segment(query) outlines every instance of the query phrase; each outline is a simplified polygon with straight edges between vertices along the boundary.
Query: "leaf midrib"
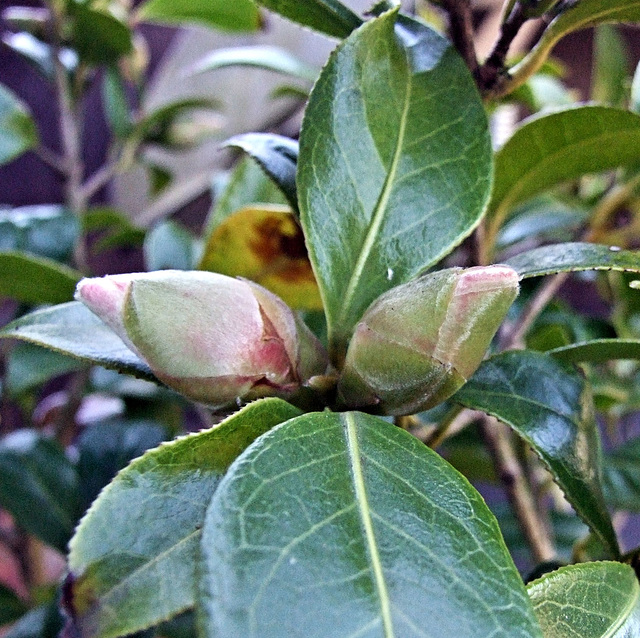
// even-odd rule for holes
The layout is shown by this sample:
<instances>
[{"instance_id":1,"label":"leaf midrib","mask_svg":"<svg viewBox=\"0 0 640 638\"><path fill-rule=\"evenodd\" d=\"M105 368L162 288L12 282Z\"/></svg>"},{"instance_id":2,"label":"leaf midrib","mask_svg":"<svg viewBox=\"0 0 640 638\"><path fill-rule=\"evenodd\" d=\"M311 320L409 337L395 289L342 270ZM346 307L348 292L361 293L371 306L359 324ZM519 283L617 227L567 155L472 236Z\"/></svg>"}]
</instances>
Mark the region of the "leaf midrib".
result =
<instances>
[{"instance_id":1,"label":"leaf midrib","mask_svg":"<svg viewBox=\"0 0 640 638\"><path fill-rule=\"evenodd\" d=\"M382 224L394 184L405 139L413 80L409 69L404 102L393 159L380 195L376 204L366 236L361 248L346 290L341 312L338 317L338 325L342 326L352 309L352 302L367 262L376 242L380 228Z\"/></svg>"},{"instance_id":2,"label":"leaf midrib","mask_svg":"<svg viewBox=\"0 0 640 638\"><path fill-rule=\"evenodd\" d=\"M351 464L353 482L358 510L365 534L365 539L374 577L374 582L380 603L382 624L385 638L395 638L391 613L389 596L374 531L365 483L356 428L354 413L347 413L344 417L343 421L345 425L348 452Z\"/></svg>"}]
</instances>

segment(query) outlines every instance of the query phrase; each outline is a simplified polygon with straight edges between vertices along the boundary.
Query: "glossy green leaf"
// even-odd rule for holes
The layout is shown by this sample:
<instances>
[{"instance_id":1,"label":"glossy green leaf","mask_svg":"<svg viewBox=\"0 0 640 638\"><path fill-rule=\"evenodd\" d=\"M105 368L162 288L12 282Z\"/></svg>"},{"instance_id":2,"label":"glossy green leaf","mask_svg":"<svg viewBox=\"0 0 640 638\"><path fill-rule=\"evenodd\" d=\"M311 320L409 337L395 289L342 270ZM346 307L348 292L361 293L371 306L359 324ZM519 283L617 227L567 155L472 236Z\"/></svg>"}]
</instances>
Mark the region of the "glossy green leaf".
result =
<instances>
[{"instance_id":1,"label":"glossy green leaf","mask_svg":"<svg viewBox=\"0 0 640 638\"><path fill-rule=\"evenodd\" d=\"M534 450L544 462L576 511L599 537L614 557L620 552L602 492L602 473L601 446L588 384L575 370L544 354L531 351L511 351L493 357L483 363L473 377L455 396L455 400L467 407L484 411L511 426Z\"/></svg>"},{"instance_id":2,"label":"glossy green leaf","mask_svg":"<svg viewBox=\"0 0 640 638\"><path fill-rule=\"evenodd\" d=\"M116 370L141 378L157 382L147 365L140 360L122 341L117 335L80 302L72 302L35 311L12 322L0 331L0 338L11 338L33 343L93 364Z\"/></svg>"},{"instance_id":3,"label":"glossy green leaf","mask_svg":"<svg viewBox=\"0 0 640 638\"><path fill-rule=\"evenodd\" d=\"M15 621L28 611L25 603L17 596L15 592L4 585L0 583L0 627L7 624Z\"/></svg>"},{"instance_id":4,"label":"glossy green leaf","mask_svg":"<svg viewBox=\"0 0 640 638\"><path fill-rule=\"evenodd\" d=\"M81 60L89 64L99 65L115 63L123 56L131 52L133 48L132 39L132 33L128 26L110 13L91 8L89 3L69 2L73 19L72 46L77 52Z\"/></svg>"},{"instance_id":5,"label":"glossy green leaf","mask_svg":"<svg viewBox=\"0 0 640 638\"><path fill-rule=\"evenodd\" d=\"M84 364L77 360L26 342L22 342L15 345L10 351L6 361L6 391L13 396L17 396L40 385L51 378L84 368Z\"/></svg>"},{"instance_id":6,"label":"glossy green leaf","mask_svg":"<svg viewBox=\"0 0 640 638\"><path fill-rule=\"evenodd\" d=\"M563 243L545 246L522 253L508 259L504 262L516 270L522 279L547 275L563 272L574 272L590 270L640 272L640 251L619 250L619 247L579 242L573 243Z\"/></svg>"},{"instance_id":7,"label":"glossy green leaf","mask_svg":"<svg viewBox=\"0 0 640 638\"><path fill-rule=\"evenodd\" d=\"M547 354L551 355L555 358L566 363L580 363L584 362L603 363L613 360L620 359L624 360L629 359L640 359L640 340L628 339L595 339L590 341L575 343L547 351Z\"/></svg>"},{"instance_id":8,"label":"glossy green leaf","mask_svg":"<svg viewBox=\"0 0 640 638\"><path fill-rule=\"evenodd\" d=\"M146 235L143 246L145 264L148 271L168 269L192 270L197 260L195 238L185 227L172 220L167 220L158 224Z\"/></svg>"},{"instance_id":9,"label":"glossy green leaf","mask_svg":"<svg viewBox=\"0 0 640 638\"><path fill-rule=\"evenodd\" d=\"M73 299L76 284L83 277L79 272L52 260L24 253L11 251L12 252L0 252L0 296L10 297L25 303L38 304L53 304L66 302Z\"/></svg>"},{"instance_id":10,"label":"glossy green leaf","mask_svg":"<svg viewBox=\"0 0 640 638\"><path fill-rule=\"evenodd\" d=\"M525 121L495 155L495 181L489 209L489 231L493 237L516 204L568 180L577 178L587 173L603 171L635 163L640 160L640 116L631 112L603 106L582 106L539 116L535 116Z\"/></svg>"},{"instance_id":11,"label":"glossy green leaf","mask_svg":"<svg viewBox=\"0 0 640 638\"><path fill-rule=\"evenodd\" d=\"M35 431L25 429L16 431L0 439L0 506L11 514L18 525L60 551L65 553L67 543L73 531L79 513L79 489L77 472L65 455L63 450L55 441L47 439Z\"/></svg>"},{"instance_id":12,"label":"glossy green leaf","mask_svg":"<svg viewBox=\"0 0 640 638\"><path fill-rule=\"evenodd\" d=\"M298 191L302 222L328 318L330 342L334 358L340 361L354 327L368 305L384 291L409 280L439 260L473 230L484 211L491 180L491 154L485 113L474 83L461 58L443 37L420 23L391 12L369 22L353 34L331 56L311 94L303 125L298 173Z\"/></svg>"},{"instance_id":13,"label":"glossy green leaf","mask_svg":"<svg viewBox=\"0 0 640 638\"><path fill-rule=\"evenodd\" d=\"M38 144L38 136L36 126L27 108L12 91L0 83L0 165L6 164Z\"/></svg>"},{"instance_id":14,"label":"glossy green leaf","mask_svg":"<svg viewBox=\"0 0 640 638\"><path fill-rule=\"evenodd\" d=\"M240 148L254 159L281 190L294 211L298 211L298 202L296 184L296 173L299 149L297 141L276 134L260 133L249 133L232 137L224 144L227 146Z\"/></svg>"},{"instance_id":15,"label":"glossy green leaf","mask_svg":"<svg viewBox=\"0 0 640 638\"><path fill-rule=\"evenodd\" d=\"M194 605L200 531L208 503L222 476L238 454L256 438L277 424L299 415L300 411L281 400L272 398L251 403L215 428L180 438L148 452L120 472L95 502L81 523L71 543L69 560L76 624L81 636L105 638L121 636L143 629L175 615Z\"/></svg>"},{"instance_id":16,"label":"glossy green leaf","mask_svg":"<svg viewBox=\"0 0 640 638\"><path fill-rule=\"evenodd\" d=\"M296 638L361 636L411 638L437 634L438 638L535 637L541 635L532 616L522 582L505 547L496 522L477 491L443 459L406 432L378 418L356 412L340 413L307 414L281 425L259 439L232 466L213 497L204 523L202 546L204 564L201 585L202 629L207 638Z\"/></svg>"},{"instance_id":17,"label":"glossy green leaf","mask_svg":"<svg viewBox=\"0 0 640 638\"><path fill-rule=\"evenodd\" d=\"M640 512L640 437L626 442L617 448L607 453L604 460L604 484L607 501L612 508Z\"/></svg>"},{"instance_id":18,"label":"glossy green leaf","mask_svg":"<svg viewBox=\"0 0 640 638\"><path fill-rule=\"evenodd\" d=\"M138 11L138 17L142 20L153 22L175 23L179 24L190 23L199 23L212 28L234 31L253 31L258 29L260 25L260 18L257 8L251 0L147 0Z\"/></svg>"},{"instance_id":19,"label":"glossy green leaf","mask_svg":"<svg viewBox=\"0 0 640 638\"><path fill-rule=\"evenodd\" d=\"M544 638L631 638L640 635L640 586L632 568L627 565L611 562L595 562L567 566L544 576L530 584L527 589L544 634Z\"/></svg>"},{"instance_id":20,"label":"glossy green leaf","mask_svg":"<svg viewBox=\"0 0 640 638\"><path fill-rule=\"evenodd\" d=\"M142 245L146 234L145 230L132 224L131 220L124 212L108 207L91 208L83 217L82 221L84 232L100 233L91 244L91 249L94 254L98 254L108 249L129 246L138 247Z\"/></svg>"},{"instance_id":21,"label":"glossy green leaf","mask_svg":"<svg viewBox=\"0 0 640 638\"><path fill-rule=\"evenodd\" d=\"M580 0L576 2L569 2L563 3L564 9L543 32L542 36L527 56L510 70L511 74L524 77L534 73L543 65L551 51L557 42L566 35L574 31L607 23L628 22L640 22L640 0Z\"/></svg>"},{"instance_id":22,"label":"glossy green leaf","mask_svg":"<svg viewBox=\"0 0 640 638\"><path fill-rule=\"evenodd\" d=\"M266 46L246 46L215 50L201 59L189 69L190 73L197 74L224 68L240 66L249 67L272 71L311 82L315 81L320 70L310 66L286 50L278 47Z\"/></svg>"},{"instance_id":23,"label":"glossy green leaf","mask_svg":"<svg viewBox=\"0 0 640 638\"><path fill-rule=\"evenodd\" d=\"M288 19L315 30L339 38L346 38L351 32L362 24L362 20L339 0L255 0L258 4L279 14Z\"/></svg>"},{"instance_id":24,"label":"glossy green leaf","mask_svg":"<svg viewBox=\"0 0 640 638\"><path fill-rule=\"evenodd\" d=\"M0 251L25 251L37 255L64 262L70 260L79 231L79 224L77 218L64 206L53 204L49 205L38 205L17 207L6 211L0 211Z\"/></svg>"},{"instance_id":25,"label":"glossy green leaf","mask_svg":"<svg viewBox=\"0 0 640 638\"><path fill-rule=\"evenodd\" d=\"M595 29L591 99L602 104L619 107L624 105L627 88L626 84L628 79L628 55L624 41L614 25L604 24Z\"/></svg>"},{"instance_id":26,"label":"glossy green leaf","mask_svg":"<svg viewBox=\"0 0 640 638\"><path fill-rule=\"evenodd\" d=\"M208 238L215 229L225 220L240 209L253 204L285 204L286 200L281 191L252 158L245 157L237 164L226 182L216 195L215 204L208 216L205 226L205 237Z\"/></svg>"}]
</instances>

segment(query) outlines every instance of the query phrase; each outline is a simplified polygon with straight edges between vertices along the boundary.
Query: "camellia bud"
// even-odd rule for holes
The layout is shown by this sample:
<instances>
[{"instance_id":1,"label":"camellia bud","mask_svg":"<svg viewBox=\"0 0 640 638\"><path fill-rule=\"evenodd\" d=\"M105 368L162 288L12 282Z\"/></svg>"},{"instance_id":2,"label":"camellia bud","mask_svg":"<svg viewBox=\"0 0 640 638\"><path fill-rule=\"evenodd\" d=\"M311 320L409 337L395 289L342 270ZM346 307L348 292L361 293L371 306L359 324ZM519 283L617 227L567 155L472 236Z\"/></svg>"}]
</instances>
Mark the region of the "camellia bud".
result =
<instances>
[{"instance_id":1,"label":"camellia bud","mask_svg":"<svg viewBox=\"0 0 640 638\"><path fill-rule=\"evenodd\" d=\"M339 399L345 407L370 409L386 415L405 415L428 409L445 400L460 388L479 366L490 343L518 292L518 274L507 266L497 265L465 269L455 268L436 272L390 290L371 304L357 326L347 351L345 366L338 387Z\"/></svg>"},{"instance_id":2,"label":"camellia bud","mask_svg":"<svg viewBox=\"0 0 640 638\"><path fill-rule=\"evenodd\" d=\"M161 381L191 399L210 405L221 406L239 398L251 399L269 395L291 396L312 377L326 373L328 361L324 348L290 308L278 297L255 283L214 273L164 270L148 273L117 275L82 280L77 287L76 296L122 338L126 344L144 360Z\"/></svg>"}]
</instances>

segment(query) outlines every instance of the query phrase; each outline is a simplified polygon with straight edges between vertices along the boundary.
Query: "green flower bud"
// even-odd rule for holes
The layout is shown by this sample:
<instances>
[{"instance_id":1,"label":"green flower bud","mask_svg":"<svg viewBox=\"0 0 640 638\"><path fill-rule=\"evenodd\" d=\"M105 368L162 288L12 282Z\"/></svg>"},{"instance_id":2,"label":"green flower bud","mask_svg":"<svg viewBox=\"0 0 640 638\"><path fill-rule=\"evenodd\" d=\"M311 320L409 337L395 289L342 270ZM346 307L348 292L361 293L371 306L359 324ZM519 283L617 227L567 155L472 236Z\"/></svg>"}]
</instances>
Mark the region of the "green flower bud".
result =
<instances>
[{"instance_id":1,"label":"green flower bud","mask_svg":"<svg viewBox=\"0 0 640 638\"><path fill-rule=\"evenodd\" d=\"M149 273L119 275L81 280L75 295L122 338L124 342L146 362L161 381L193 400L215 406L227 404L238 398L251 399L268 395L291 396L313 376L325 374L328 363L327 355L320 343L282 300L257 284L213 273L165 270Z\"/></svg>"},{"instance_id":2,"label":"green flower bud","mask_svg":"<svg viewBox=\"0 0 640 638\"><path fill-rule=\"evenodd\" d=\"M366 409L389 415L406 415L431 408L454 394L475 371L480 364L491 341L518 293L518 274L507 266L497 265L465 269L455 268L436 272L390 290L371 304L357 326L347 352L345 365L338 387L339 400L345 407Z\"/></svg>"}]
</instances>

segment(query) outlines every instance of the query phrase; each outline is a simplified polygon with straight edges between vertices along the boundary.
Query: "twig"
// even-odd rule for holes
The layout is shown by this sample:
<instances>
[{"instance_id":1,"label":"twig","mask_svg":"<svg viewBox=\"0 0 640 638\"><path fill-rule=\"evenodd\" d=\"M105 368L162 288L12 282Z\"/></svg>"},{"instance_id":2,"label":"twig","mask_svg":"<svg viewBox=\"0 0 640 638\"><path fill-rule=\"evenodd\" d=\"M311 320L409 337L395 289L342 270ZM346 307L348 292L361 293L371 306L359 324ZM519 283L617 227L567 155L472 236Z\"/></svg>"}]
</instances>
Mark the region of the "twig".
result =
<instances>
[{"instance_id":1,"label":"twig","mask_svg":"<svg viewBox=\"0 0 640 638\"><path fill-rule=\"evenodd\" d=\"M486 96L493 96L506 77L506 58L512 43L522 26L528 18L521 2L517 0L508 16L502 24L499 36L493 49L484 63L478 70L476 77L480 89Z\"/></svg>"},{"instance_id":2,"label":"twig","mask_svg":"<svg viewBox=\"0 0 640 638\"><path fill-rule=\"evenodd\" d=\"M537 511L536 504L520 464L515 455L510 439L510 432L507 427L491 417L487 416L480 421L480 429L486 445L493 459L500 480L504 487L519 524L530 548L535 561L542 562L551 560L555 557L556 553L548 531Z\"/></svg>"},{"instance_id":3,"label":"twig","mask_svg":"<svg viewBox=\"0 0 640 638\"><path fill-rule=\"evenodd\" d=\"M474 37L472 16L472 12L469 0L443 0L442 5L447 12L449 17L449 28L451 39L455 47L463 59L473 75L477 76L479 68L474 42Z\"/></svg>"},{"instance_id":4,"label":"twig","mask_svg":"<svg viewBox=\"0 0 640 638\"><path fill-rule=\"evenodd\" d=\"M60 174L65 174L64 162L63 158L43 145L39 145L33 149L33 151L43 163Z\"/></svg>"},{"instance_id":5,"label":"twig","mask_svg":"<svg viewBox=\"0 0 640 638\"><path fill-rule=\"evenodd\" d=\"M119 168L120 164L119 158L110 161L102 166L87 179L81 188L81 197L87 202L102 188L107 185L110 180L114 177Z\"/></svg>"}]
</instances>

